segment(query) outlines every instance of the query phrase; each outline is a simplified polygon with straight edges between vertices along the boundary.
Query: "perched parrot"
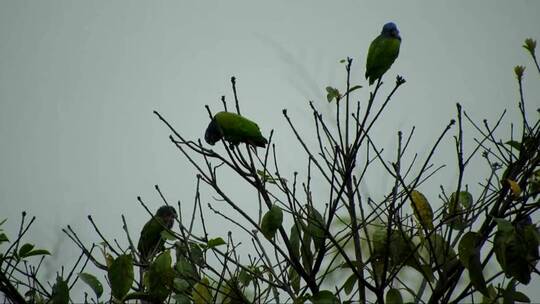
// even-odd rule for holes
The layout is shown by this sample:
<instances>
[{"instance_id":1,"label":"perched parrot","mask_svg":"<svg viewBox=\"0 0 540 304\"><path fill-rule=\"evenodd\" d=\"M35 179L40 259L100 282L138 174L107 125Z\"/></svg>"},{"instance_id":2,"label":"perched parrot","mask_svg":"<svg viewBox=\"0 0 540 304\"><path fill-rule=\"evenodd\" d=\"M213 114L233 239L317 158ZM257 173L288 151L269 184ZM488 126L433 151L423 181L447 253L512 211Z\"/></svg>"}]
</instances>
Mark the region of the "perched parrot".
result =
<instances>
[{"instance_id":1,"label":"perched parrot","mask_svg":"<svg viewBox=\"0 0 540 304\"><path fill-rule=\"evenodd\" d=\"M370 86L385 73L391 66L398 56L401 40L399 33L399 31L393 22L389 22L384 25L381 34L373 40L369 48L366 65L366 71L365 76L369 81Z\"/></svg>"},{"instance_id":2,"label":"perched parrot","mask_svg":"<svg viewBox=\"0 0 540 304\"><path fill-rule=\"evenodd\" d=\"M208 144L213 145L222 138L234 145L238 145L240 143L245 143L259 147L265 147L268 141L263 137L257 124L254 122L237 114L229 112L219 112L213 118L207 128L205 134L205 140Z\"/></svg>"},{"instance_id":3,"label":"perched parrot","mask_svg":"<svg viewBox=\"0 0 540 304\"><path fill-rule=\"evenodd\" d=\"M174 220L177 216L176 210L171 206L164 205L159 208L156 213L144 226L141 232L137 247L141 255L141 259L145 262L149 262L156 253L164 249L164 240L162 239L161 232L165 230L165 226L169 229L173 228Z\"/></svg>"}]
</instances>

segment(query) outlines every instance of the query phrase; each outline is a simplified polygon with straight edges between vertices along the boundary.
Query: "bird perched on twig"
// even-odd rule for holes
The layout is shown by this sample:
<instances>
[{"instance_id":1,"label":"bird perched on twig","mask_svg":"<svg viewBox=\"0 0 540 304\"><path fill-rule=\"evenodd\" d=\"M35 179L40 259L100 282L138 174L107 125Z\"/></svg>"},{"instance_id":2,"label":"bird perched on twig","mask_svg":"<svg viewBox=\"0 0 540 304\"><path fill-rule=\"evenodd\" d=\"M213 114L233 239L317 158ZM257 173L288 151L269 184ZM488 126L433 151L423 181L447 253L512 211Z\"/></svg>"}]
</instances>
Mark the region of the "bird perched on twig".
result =
<instances>
[{"instance_id":1,"label":"bird perched on twig","mask_svg":"<svg viewBox=\"0 0 540 304\"><path fill-rule=\"evenodd\" d=\"M240 115L229 112L218 112L213 118L207 128L205 134L205 140L208 144L213 145L222 138L234 145L238 145L240 143L244 143L258 147L265 147L268 141L262 135L258 125L254 122Z\"/></svg>"},{"instance_id":2,"label":"bird perched on twig","mask_svg":"<svg viewBox=\"0 0 540 304\"><path fill-rule=\"evenodd\" d=\"M176 210L171 206L164 205L159 208L156 213L144 226L141 232L137 247L141 256L141 260L146 263L148 263L156 253L164 250L164 245L165 241L162 237L161 233L167 229L171 229L177 216Z\"/></svg>"},{"instance_id":3,"label":"bird perched on twig","mask_svg":"<svg viewBox=\"0 0 540 304\"><path fill-rule=\"evenodd\" d=\"M373 40L369 48L366 64L366 71L365 76L368 81L371 86L376 80L381 78L385 72L389 69L398 56L401 42L401 38L397 26L392 22L384 24L381 34Z\"/></svg>"}]
</instances>

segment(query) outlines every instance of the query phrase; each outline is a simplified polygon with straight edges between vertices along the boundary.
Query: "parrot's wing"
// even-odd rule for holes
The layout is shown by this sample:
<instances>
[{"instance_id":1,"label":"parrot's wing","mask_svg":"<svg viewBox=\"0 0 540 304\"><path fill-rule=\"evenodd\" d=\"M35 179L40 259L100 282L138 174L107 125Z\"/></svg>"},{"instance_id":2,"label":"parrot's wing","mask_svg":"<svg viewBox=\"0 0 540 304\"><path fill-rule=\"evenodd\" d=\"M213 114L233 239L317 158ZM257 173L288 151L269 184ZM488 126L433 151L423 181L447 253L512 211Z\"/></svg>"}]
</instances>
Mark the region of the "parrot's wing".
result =
<instances>
[{"instance_id":1,"label":"parrot's wing","mask_svg":"<svg viewBox=\"0 0 540 304\"><path fill-rule=\"evenodd\" d=\"M399 55L400 40L396 38L378 36L371 44L370 46L366 63L366 72L365 76L369 79L370 86L377 79L379 78L388 70Z\"/></svg>"}]
</instances>

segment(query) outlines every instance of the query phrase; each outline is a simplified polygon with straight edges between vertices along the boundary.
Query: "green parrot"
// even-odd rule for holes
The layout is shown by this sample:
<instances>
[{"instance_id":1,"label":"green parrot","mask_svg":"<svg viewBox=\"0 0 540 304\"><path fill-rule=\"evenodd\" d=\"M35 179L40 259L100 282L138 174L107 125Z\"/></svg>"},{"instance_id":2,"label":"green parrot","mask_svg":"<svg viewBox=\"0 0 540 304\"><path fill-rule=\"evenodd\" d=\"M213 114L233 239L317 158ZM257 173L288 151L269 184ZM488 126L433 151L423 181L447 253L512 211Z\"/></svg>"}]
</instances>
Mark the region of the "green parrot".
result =
<instances>
[{"instance_id":1,"label":"green parrot","mask_svg":"<svg viewBox=\"0 0 540 304\"><path fill-rule=\"evenodd\" d=\"M144 226L141 232L137 247L141 255L142 261L148 263L154 255L160 251L164 250L164 240L162 239L161 232L165 230L165 227L171 229L177 216L176 210L171 206L164 205L159 208L156 213Z\"/></svg>"},{"instance_id":2,"label":"green parrot","mask_svg":"<svg viewBox=\"0 0 540 304\"><path fill-rule=\"evenodd\" d=\"M257 124L254 122L237 114L229 112L219 112L213 118L207 128L205 134L205 140L208 144L213 145L223 138L233 145L237 145L240 143L244 143L259 147L265 147L267 143L267 139L263 137Z\"/></svg>"},{"instance_id":3,"label":"green parrot","mask_svg":"<svg viewBox=\"0 0 540 304\"><path fill-rule=\"evenodd\" d=\"M369 48L366 64L366 70L365 77L369 80L369 84L372 85L376 80L381 78L385 72L389 69L398 56L401 42L401 38L399 34L399 31L393 22L389 22L384 25L381 34L373 40Z\"/></svg>"}]
</instances>

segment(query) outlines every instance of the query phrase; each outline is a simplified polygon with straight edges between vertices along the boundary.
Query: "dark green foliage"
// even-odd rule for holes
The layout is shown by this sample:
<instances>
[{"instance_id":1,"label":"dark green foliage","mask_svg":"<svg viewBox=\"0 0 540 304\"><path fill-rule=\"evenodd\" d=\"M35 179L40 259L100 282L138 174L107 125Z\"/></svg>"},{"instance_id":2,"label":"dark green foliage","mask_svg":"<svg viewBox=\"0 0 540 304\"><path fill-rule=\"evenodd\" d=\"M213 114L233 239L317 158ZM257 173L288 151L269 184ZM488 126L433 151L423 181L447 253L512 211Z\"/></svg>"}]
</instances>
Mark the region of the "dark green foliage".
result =
<instances>
[{"instance_id":1,"label":"dark green foliage","mask_svg":"<svg viewBox=\"0 0 540 304\"><path fill-rule=\"evenodd\" d=\"M127 254L125 255L121 255L116 258L108 270L108 278L110 282L112 295L117 299L122 299L127 293L131 288L134 278L133 264L131 255Z\"/></svg>"},{"instance_id":2,"label":"dark green foliage","mask_svg":"<svg viewBox=\"0 0 540 304\"><path fill-rule=\"evenodd\" d=\"M459 258L463 265L468 271L471 282L476 288L484 294L486 294L487 290L486 283L484 278L482 269L482 265L480 261L480 249L479 245L480 241L480 235L475 232L467 232L461 239L458 247L459 251Z\"/></svg>"},{"instance_id":3,"label":"dark green foliage","mask_svg":"<svg viewBox=\"0 0 540 304\"><path fill-rule=\"evenodd\" d=\"M279 206L273 205L270 210L266 212L262 219L261 224L261 230L264 236L268 239L273 239L277 231L281 227L283 220L283 212Z\"/></svg>"},{"instance_id":4,"label":"dark green foliage","mask_svg":"<svg viewBox=\"0 0 540 304\"><path fill-rule=\"evenodd\" d=\"M496 219L498 228L494 240L494 246L497 260L507 277L512 277L524 284L528 284L531 279L531 274L539 257L539 253L538 249L539 243L539 235L535 226L530 223L530 219L523 224L516 226L503 219Z\"/></svg>"},{"instance_id":5,"label":"dark green foliage","mask_svg":"<svg viewBox=\"0 0 540 304\"><path fill-rule=\"evenodd\" d=\"M101 283L94 275L87 273L79 273L78 275L80 279L88 285L89 285L96 295L97 298L100 298L103 293L103 287Z\"/></svg>"},{"instance_id":6,"label":"dark green foliage","mask_svg":"<svg viewBox=\"0 0 540 304\"><path fill-rule=\"evenodd\" d=\"M340 303L339 299L332 292L328 290L322 290L315 294L311 297L311 300L313 304L335 304Z\"/></svg>"},{"instance_id":7,"label":"dark green foliage","mask_svg":"<svg viewBox=\"0 0 540 304\"><path fill-rule=\"evenodd\" d=\"M172 261L170 251L167 250L158 255L154 261L150 266L148 271L146 274L145 283L147 283L148 291L149 294L154 301L163 302L170 294L173 283L174 276L174 272L171 266Z\"/></svg>"},{"instance_id":8,"label":"dark green foliage","mask_svg":"<svg viewBox=\"0 0 540 304\"><path fill-rule=\"evenodd\" d=\"M325 226L326 224L324 219L320 213L316 209L309 204L307 207L308 215L308 219L307 217L308 222L307 227L305 233L310 235L312 237L316 250L320 249L324 246L325 240Z\"/></svg>"},{"instance_id":9,"label":"dark green foliage","mask_svg":"<svg viewBox=\"0 0 540 304\"><path fill-rule=\"evenodd\" d=\"M394 288L391 288L387 291L385 299L386 303L387 304L402 304L403 302L403 300L401 294L399 290Z\"/></svg>"},{"instance_id":10,"label":"dark green foliage","mask_svg":"<svg viewBox=\"0 0 540 304\"><path fill-rule=\"evenodd\" d=\"M61 276L57 276L55 285L54 285L52 289L51 302L53 304L68 304L70 299L69 294L69 288L67 282Z\"/></svg>"}]
</instances>

